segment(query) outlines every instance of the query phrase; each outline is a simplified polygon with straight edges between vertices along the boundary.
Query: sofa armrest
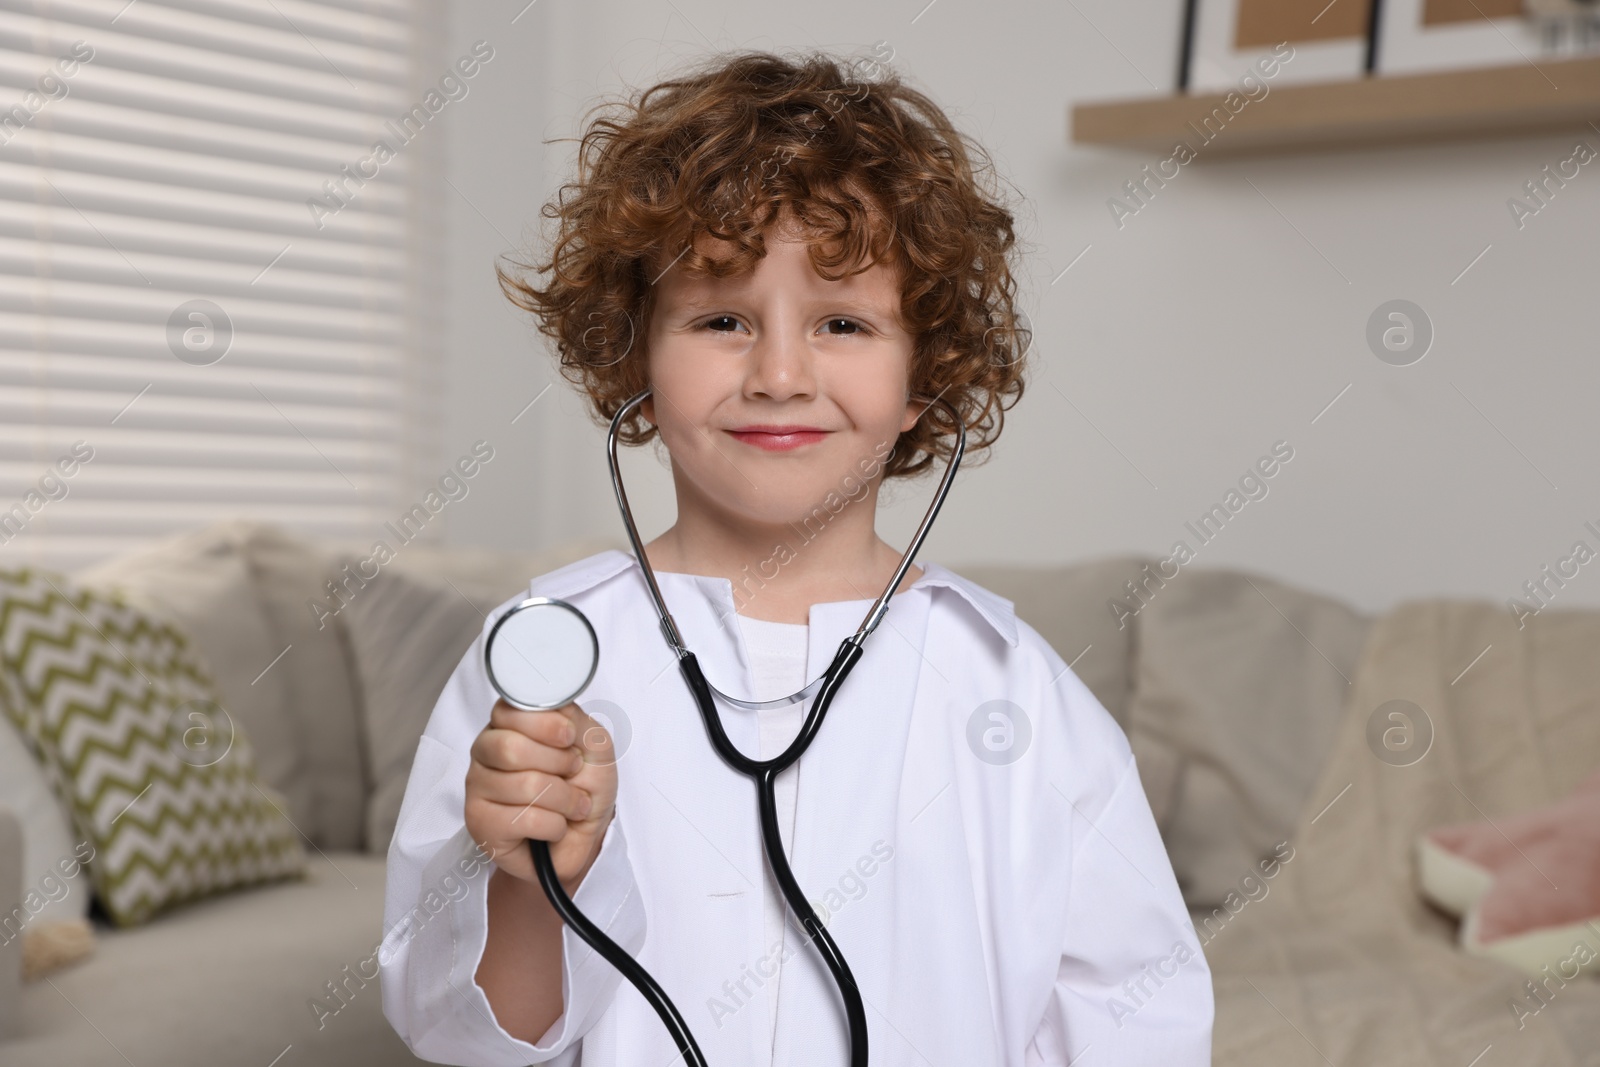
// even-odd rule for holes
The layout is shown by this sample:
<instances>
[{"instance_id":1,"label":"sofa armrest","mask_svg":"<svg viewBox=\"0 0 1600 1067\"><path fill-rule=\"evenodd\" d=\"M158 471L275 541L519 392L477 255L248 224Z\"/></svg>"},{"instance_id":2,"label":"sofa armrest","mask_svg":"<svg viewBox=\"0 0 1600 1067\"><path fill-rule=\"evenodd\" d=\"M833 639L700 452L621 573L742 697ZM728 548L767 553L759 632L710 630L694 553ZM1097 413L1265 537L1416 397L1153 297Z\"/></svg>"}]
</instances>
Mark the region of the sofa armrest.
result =
<instances>
[{"instance_id":1,"label":"sofa armrest","mask_svg":"<svg viewBox=\"0 0 1600 1067\"><path fill-rule=\"evenodd\" d=\"M24 887L22 826L15 814L8 808L0 807L0 1042L5 1042L15 1035L18 1022L23 960L21 931L24 912L22 905Z\"/></svg>"}]
</instances>

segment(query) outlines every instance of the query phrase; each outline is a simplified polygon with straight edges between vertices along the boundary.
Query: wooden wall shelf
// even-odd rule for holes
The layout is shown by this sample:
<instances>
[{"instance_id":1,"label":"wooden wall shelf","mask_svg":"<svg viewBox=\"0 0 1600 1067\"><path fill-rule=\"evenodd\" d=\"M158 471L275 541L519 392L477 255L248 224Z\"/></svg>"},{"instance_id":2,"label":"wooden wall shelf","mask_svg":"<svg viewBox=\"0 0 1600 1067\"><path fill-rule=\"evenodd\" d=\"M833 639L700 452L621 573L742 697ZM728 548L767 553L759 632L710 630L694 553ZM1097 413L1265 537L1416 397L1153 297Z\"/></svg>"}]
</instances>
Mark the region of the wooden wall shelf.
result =
<instances>
[{"instance_id":1,"label":"wooden wall shelf","mask_svg":"<svg viewBox=\"0 0 1600 1067\"><path fill-rule=\"evenodd\" d=\"M1223 104L1225 92L1074 104L1071 111L1071 140L1078 144L1171 153L1178 140L1188 141L1198 160L1221 155L1351 147L1567 130L1596 132L1590 121L1600 127L1600 56L1506 66L1280 85L1267 81L1271 92L1231 114ZM1228 121L1201 125L1218 108Z\"/></svg>"}]
</instances>

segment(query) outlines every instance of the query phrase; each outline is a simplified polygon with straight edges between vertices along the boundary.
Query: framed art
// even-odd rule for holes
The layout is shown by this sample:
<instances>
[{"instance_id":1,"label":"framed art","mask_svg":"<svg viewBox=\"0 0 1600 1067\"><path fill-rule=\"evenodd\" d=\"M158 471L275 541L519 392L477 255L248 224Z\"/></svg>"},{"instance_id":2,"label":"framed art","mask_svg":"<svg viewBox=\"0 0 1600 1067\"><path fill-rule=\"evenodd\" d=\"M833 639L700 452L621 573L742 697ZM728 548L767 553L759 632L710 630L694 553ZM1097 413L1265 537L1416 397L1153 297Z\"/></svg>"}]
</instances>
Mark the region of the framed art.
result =
<instances>
[{"instance_id":1,"label":"framed art","mask_svg":"<svg viewBox=\"0 0 1600 1067\"><path fill-rule=\"evenodd\" d=\"M1381 0L1377 70L1385 74L1506 65L1600 53L1600 33L1594 32L1595 5L1577 0Z\"/></svg>"},{"instance_id":2,"label":"framed art","mask_svg":"<svg viewBox=\"0 0 1600 1067\"><path fill-rule=\"evenodd\" d=\"M1201 92L1232 89L1257 61L1274 54L1274 49L1286 42L1292 49L1287 60L1280 51L1278 82L1308 82L1360 77L1366 66L1373 0L1221 0L1189 0L1185 16L1185 62L1180 64L1179 91Z\"/></svg>"}]
</instances>

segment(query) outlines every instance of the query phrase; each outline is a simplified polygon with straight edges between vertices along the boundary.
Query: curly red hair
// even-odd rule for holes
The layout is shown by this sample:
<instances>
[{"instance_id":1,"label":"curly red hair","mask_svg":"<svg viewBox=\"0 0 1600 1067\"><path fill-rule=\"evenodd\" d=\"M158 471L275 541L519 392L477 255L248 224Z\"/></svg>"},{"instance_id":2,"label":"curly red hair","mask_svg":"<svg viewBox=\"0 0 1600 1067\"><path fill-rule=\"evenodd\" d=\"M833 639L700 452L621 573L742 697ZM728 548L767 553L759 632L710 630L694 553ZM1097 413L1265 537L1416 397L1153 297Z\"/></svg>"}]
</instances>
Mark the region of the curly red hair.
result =
<instances>
[{"instance_id":1,"label":"curly red hair","mask_svg":"<svg viewBox=\"0 0 1600 1067\"><path fill-rule=\"evenodd\" d=\"M559 227L548 262L515 265L551 276L542 289L496 265L501 290L514 304L535 314L540 330L556 342L563 376L586 391L598 422L607 426L624 403L649 385L645 345L658 275L669 266L723 278L749 271L765 253L763 233L789 211L811 237L809 257L820 275L833 280L879 261L893 266L900 280L902 325L916 340L909 374L912 395L947 401L967 427L966 461L983 459L1024 388L1023 369L1031 332L1018 321L1011 255L1016 242L1013 214L979 183L993 168L982 148L962 135L934 102L871 59L846 64L824 52L786 58L764 51L719 56L637 95L617 118L603 116L591 122L580 140L577 174L540 213ZM884 468L885 478L914 476L951 451L956 427L948 410L932 403L912 429L902 434ZM621 444L649 442L657 431L636 409L618 429ZM701 235L732 243L731 255L710 259L696 244Z\"/></svg>"}]
</instances>

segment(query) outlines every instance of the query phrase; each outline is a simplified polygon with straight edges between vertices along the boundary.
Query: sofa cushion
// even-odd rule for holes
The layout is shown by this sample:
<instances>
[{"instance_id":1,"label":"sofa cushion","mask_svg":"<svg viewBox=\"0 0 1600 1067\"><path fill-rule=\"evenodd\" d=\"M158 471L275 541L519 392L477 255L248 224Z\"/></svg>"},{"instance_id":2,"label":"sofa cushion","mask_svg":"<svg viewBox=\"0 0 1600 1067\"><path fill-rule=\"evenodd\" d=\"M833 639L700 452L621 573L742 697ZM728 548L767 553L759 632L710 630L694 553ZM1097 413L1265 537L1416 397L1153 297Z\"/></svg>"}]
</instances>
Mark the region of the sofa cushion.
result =
<instances>
[{"instance_id":1,"label":"sofa cushion","mask_svg":"<svg viewBox=\"0 0 1600 1067\"><path fill-rule=\"evenodd\" d=\"M165 539L79 571L73 576L80 585L103 590L118 589L138 607L176 623L213 672L225 709L242 723L254 747L257 769L263 780L286 798L289 817L310 835L314 828L313 799L304 732L291 712L286 668L280 656L283 652L260 605L248 561L226 526L212 526Z\"/></svg>"},{"instance_id":2,"label":"sofa cushion","mask_svg":"<svg viewBox=\"0 0 1600 1067\"><path fill-rule=\"evenodd\" d=\"M100 592L76 588L65 576L26 569L0 572L0 704L40 755L56 790L68 800L77 832L94 848L88 864L98 900L117 925L134 925L171 906L225 889L298 875L305 866L299 836L283 812L284 798L259 782L247 730L223 708L207 668L175 625Z\"/></svg>"},{"instance_id":3,"label":"sofa cushion","mask_svg":"<svg viewBox=\"0 0 1600 1067\"><path fill-rule=\"evenodd\" d=\"M1106 607L1109 600L1126 596L1125 583L1138 577L1146 559L1128 556L1062 566L973 565L953 568L957 573L1012 601L1016 614L1041 634L1125 730L1134 626L1123 623Z\"/></svg>"},{"instance_id":4,"label":"sofa cushion","mask_svg":"<svg viewBox=\"0 0 1600 1067\"><path fill-rule=\"evenodd\" d=\"M367 805L365 837L367 851L386 853L398 816L416 747L445 682L481 629L487 609L461 595L444 582L421 579L402 573L381 573L343 613L362 690L363 735L375 783Z\"/></svg>"},{"instance_id":5,"label":"sofa cushion","mask_svg":"<svg viewBox=\"0 0 1600 1067\"><path fill-rule=\"evenodd\" d=\"M93 958L21 989L17 1039L0 1043L0 1062L9 1067L60 1067L83 1064L196 1067L236 1064L287 1067L390 1067L419 1063L383 1016L375 955L382 938L384 857L353 853L310 854L305 879L230 893L166 914L136 929L113 931L100 938Z\"/></svg>"},{"instance_id":6,"label":"sofa cushion","mask_svg":"<svg viewBox=\"0 0 1600 1067\"><path fill-rule=\"evenodd\" d=\"M24 828L16 813L10 808L0 806L0 915L11 916L20 906L24 891L25 877L22 859L24 846ZM0 1047L13 1035L19 1022L20 1003L19 990L23 965L22 938L7 930L6 936L0 939Z\"/></svg>"},{"instance_id":7,"label":"sofa cushion","mask_svg":"<svg viewBox=\"0 0 1600 1067\"><path fill-rule=\"evenodd\" d=\"M69 871L77 872L73 864L75 839L67 807L56 793L29 742L7 715L0 714L0 809L7 810L19 820L23 832L18 866L22 883L15 901L0 895L0 946L10 944L19 935L44 924L83 918L89 913L89 889L64 875ZM20 916L13 911L12 903L23 906Z\"/></svg>"},{"instance_id":8,"label":"sofa cushion","mask_svg":"<svg viewBox=\"0 0 1600 1067\"><path fill-rule=\"evenodd\" d=\"M338 615L349 640L361 692L363 736L374 785L366 808L366 850L387 853L419 740L445 683L477 635L488 612L528 586L533 578L614 545L611 541L574 541L541 553L507 553L481 549L411 547L375 573Z\"/></svg>"},{"instance_id":9,"label":"sofa cushion","mask_svg":"<svg viewBox=\"0 0 1600 1067\"><path fill-rule=\"evenodd\" d=\"M1186 903L1193 908L1214 908L1290 833L1325 759L1371 619L1336 600L1235 570L1185 570L1160 584L1150 583L1142 601L1135 601L1138 632L1129 715L1130 734L1140 757L1179 768L1171 802L1153 806Z\"/></svg>"},{"instance_id":10,"label":"sofa cushion","mask_svg":"<svg viewBox=\"0 0 1600 1067\"><path fill-rule=\"evenodd\" d=\"M269 524L241 521L225 524L248 559L259 602L278 649L289 649L275 670L282 670L291 713L298 723L307 756L307 767L315 816L306 832L324 849L357 850L362 847L364 811L370 777L364 765L358 716L358 694L343 630L327 614L328 582L334 577L331 552L317 542Z\"/></svg>"}]
</instances>

